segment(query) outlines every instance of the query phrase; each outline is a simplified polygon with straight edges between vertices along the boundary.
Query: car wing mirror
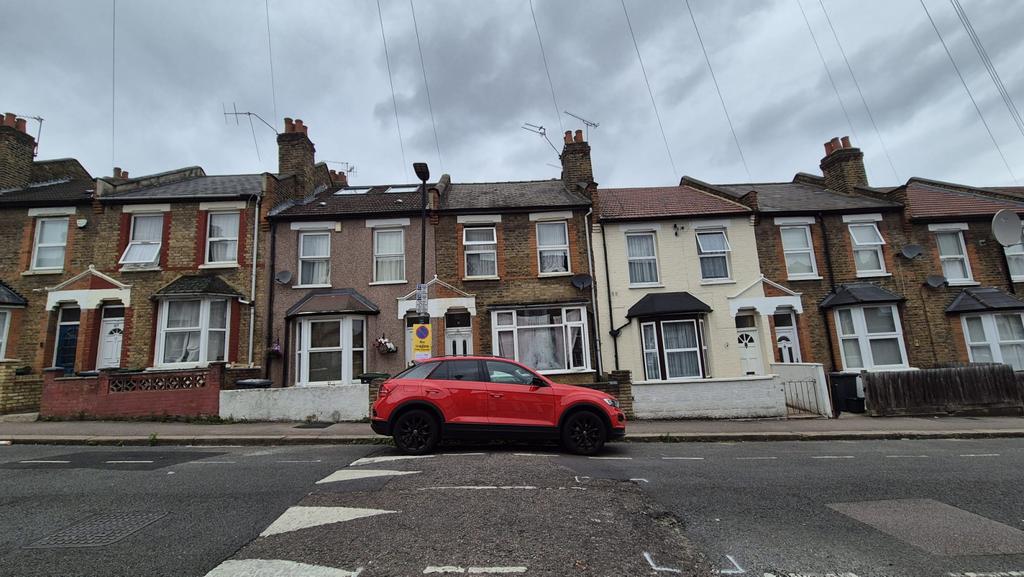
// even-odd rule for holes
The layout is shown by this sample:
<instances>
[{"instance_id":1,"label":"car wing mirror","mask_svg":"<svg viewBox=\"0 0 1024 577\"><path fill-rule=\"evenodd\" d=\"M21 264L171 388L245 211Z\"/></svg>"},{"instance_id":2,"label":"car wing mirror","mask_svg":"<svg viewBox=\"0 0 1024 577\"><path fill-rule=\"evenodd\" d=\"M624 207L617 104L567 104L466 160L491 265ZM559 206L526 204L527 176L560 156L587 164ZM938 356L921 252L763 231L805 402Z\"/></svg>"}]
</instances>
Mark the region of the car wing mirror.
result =
<instances>
[{"instance_id":1,"label":"car wing mirror","mask_svg":"<svg viewBox=\"0 0 1024 577\"><path fill-rule=\"evenodd\" d=\"M539 377L534 376L530 386L539 387L547 387L548 385L546 381Z\"/></svg>"}]
</instances>

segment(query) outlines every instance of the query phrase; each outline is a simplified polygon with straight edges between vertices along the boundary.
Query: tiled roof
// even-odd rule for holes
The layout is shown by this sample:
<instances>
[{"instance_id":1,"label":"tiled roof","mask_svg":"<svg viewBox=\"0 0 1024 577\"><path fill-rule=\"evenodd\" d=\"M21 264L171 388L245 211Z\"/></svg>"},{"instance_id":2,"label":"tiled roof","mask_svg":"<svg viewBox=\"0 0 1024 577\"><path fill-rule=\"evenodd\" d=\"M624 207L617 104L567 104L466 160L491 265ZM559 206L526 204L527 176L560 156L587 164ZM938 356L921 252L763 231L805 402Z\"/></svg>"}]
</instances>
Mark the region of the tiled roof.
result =
<instances>
[{"instance_id":1,"label":"tiled roof","mask_svg":"<svg viewBox=\"0 0 1024 577\"><path fill-rule=\"evenodd\" d=\"M1009 186L1005 187L984 187L981 189L988 191L1015 196L1024 197L1024 187L1020 186Z\"/></svg>"},{"instance_id":2,"label":"tiled roof","mask_svg":"<svg viewBox=\"0 0 1024 577\"><path fill-rule=\"evenodd\" d=\"M906 186L907 199L910 206L910 218L928 218L989 216L1003 209L1009 209L1024 214L1024 200L1019 202L989 197L976 193L945 188L935 184L920 182L912 179Z\"/></svg>"},{"instance_id":3,"label":"tiled roof","mask_svg":"<svg viewBox=\"0 0 1024 577\"><path fill-rule=\"evenodd\" d=\"M669 187L630 188L603 189L599 190L600 204L599 219L604 220L620 220L688 216L700 216L750 213L750 209L738 203L701 191L689 186L673 186Z\"/></svg>"},{"instance_id":4,"label":"tiled roof","mask_svg":"<svg viewBox=\"0 0 1024 577\"><path fill-rule=\"evenodd\" d=\"M846 305L872 303L889 303L903 301L904 298L890 291L872 283L864 282L843 284L832 291L822 300L820 307L824 309Z\"/></svg>"},{"instance_id":5,"label":"tiled roof","mask_svg":"<svg viewBox=\"0 0 1024 577\"><path fill-rule=\"evenodd\" d=\"M291 217L327 217L331 215L370 215L384 213L407 213L421 211L422 201L420 192L404 192L396 193L384 192L389 186L376 186L365 189L346 189L340 191L333 187L309 199L293 203L285 208L274 213L276 217L287 219ZM355 190L362 192L351 193Z\"/></svg>"},{"instance_id":6,"label":"tiled roof","mask_svg":"<svg viewBox=\"0 0 1024 577\"><path fill-rule=\"evenodd\" d=\"M26 299L4 282L0 280L0 305L7 306L22 307L27 305Z\"/></svg>"},{"instance_id":7,"label":"tiled roof","mask_svg":"<svg viewBox=\"0 0 1024 577\"><path fill-rule=\"evenodd\" d=\"M946 310L947 313L957 313L998 310L1024 309L1024 301L997 288L991 287L965 288L953 301Z\"/></svg>"},{"instance_id":8,"label":"tiled roof","mask_svg":"<svg viewBox=\"0 0 1024 577\"><path fill-rule=\"evenodd\" d=\"M453 183L442 193L440 209L444 211L533 208L580 207L589 205L590 201L581 194L567 190L561 180L545 180L541 181L519 181L476 183Z\"/></svg>"},{"instance_id":9,"label":"tiled roof","mask_svg":"<svg viewBox=\"0 0 1024 577\"><path fill-rule=\"evenodd\" d=\"M106 200L148 200L186 198L229 198L246 197L261 194L262 188L262 174L242 174L240 175L222 175L200 176L169 183L146 187L110 195Z\"/></svg>"},{"instance_id":10,"label":"tiled roof","mask_svg":"<svg viewBox=\"0 0 1024 577\"><path fill-rule=\"evenodd\" d=\"M660 316L674 314L699 313L707 313L712 311L711 307L688 292L664 292L660 293L649 293L642 298L627 311L626 318Z\"/></svg>"},{"instance_id":11,"label":"tiled roof","mask_svg":"<svg viewBox=\"0 0 1024 577\"><path fill-rule=\"evenodd\" d=\"M348 288L340 289L327 289L311 291L302 299L286 311L286 318L302 315L353 313L360 314L379 314L380 310L377 305L354 289Z\"/></svg>"},{"instance_id":12,"label":"tiled roof","mask_svg":"<svg viewBox=\"0 0 1024 577\"><path fill-rule=\"evenodd\" d=\"M72 179L65 178L47 182L35 183L19 189L9 189L0 191L0 205L21 206L40 206L56 204L69 204L90 203L95 184L92 180Z\"/></svg>"},{"instance_id":13,"label":"tiled roof","mask_svg":"<svg viewBox=\"0 0 1024 577\"><path fill-rule=\"evenodd\" d=\"M235 297L242 297L241 293L225 281L221 277L214 274L205 274L203 275L185 275L176 279L154 293L153 298L195 295L215 295Z\"/></svg>"},{"instance_id":14,"label":"tiled roof","mask_svg":"<svg viewBox=\"0 0 1024 577\"><path fill-rule=\"evenodd\" d=\"M758 207L762 212L836 211L843 210L880 209L898 207L897 203L858 194L848 194L834 191L826 188L823 181L819 184L813 184L807 179L803 183L799 181L776 183L722 184L713 185L714 187L739 198L751 191L756 191Z\"/></svg>"}]
</instances>

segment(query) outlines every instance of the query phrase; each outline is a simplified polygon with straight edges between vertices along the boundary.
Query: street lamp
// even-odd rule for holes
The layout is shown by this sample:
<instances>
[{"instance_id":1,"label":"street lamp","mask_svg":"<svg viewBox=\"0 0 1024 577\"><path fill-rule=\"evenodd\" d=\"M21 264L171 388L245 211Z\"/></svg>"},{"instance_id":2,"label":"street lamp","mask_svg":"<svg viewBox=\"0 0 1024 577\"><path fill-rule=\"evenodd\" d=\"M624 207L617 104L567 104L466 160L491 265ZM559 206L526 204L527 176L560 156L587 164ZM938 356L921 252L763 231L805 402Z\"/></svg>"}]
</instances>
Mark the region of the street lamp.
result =
<instances>
[{"instance_id":1,"label":"street lamp","mask_svg":"<svg viewBox=\"0 0 1024 577\"><path fill-rule=\"evenodd\" d=\"M427 181L430 175L428 165L423 162L415 162L413 166L415 174L422 181L421 192L421 244L420 275L420 285L426 285L425 257L426 249L426 230L427 208Z\"/></svg>"}]
</instances>

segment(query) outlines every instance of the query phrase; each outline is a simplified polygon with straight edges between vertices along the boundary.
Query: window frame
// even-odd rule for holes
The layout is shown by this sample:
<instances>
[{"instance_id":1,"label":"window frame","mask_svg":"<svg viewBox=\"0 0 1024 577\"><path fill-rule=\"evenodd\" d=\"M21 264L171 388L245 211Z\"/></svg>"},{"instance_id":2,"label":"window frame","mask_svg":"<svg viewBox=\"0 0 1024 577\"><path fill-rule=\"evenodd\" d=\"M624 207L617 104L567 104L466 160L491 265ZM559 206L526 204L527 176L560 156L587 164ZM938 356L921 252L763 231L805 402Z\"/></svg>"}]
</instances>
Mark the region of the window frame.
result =
<instances>
[{"instance_id":1,"label":"window frame","mask_svg":"<svg viewBox=\"0 0 1024 577\"><path fill-rule=\"evenodd\" d=\"M497 227L493 225L488 226L463 226L462 235L464 278L469 279L494 279L498 278L497 235ZM468 259L470 254L486 254L489 253L494 253L494 273L485 275L471 275L469 272ZM482 230L480 229L491 230L493 241L471 241L467 240L467 232L470 230ZM493 245L493 248L487 249L469 248L471 247L486 246Z\"/></svg>"},{"instance_id":2,"label":"window frame","mask_svg":"<svg viewBox=\"0 0 1024 577\"><path fill-rule=\"evenodd\" d=\"M227 362L230 357L231 323L231 299L223 297L190 297L164 299L160 301L154 361L154 368L190 368L205 367L214 362ZM167 333L186 332L193 332L198 330L200 334L198 361L174 362L163 362L166 345L166 337ZM169 317L168 312L171 303L195 301L200 301L199 326L167 328L167 324ZM224 357L222 361L212 361L206 360L209 352L209 337L211 332L224 332ZM225 303L225 324L223 328L210 326L210 314L211 306L214 301Z\"/></svg>"},{"instance_id":3,"label":"window frame","mask_svg":"<svg viewBox=\"0 0 1024 577\"><path fill-rule=\"evenodd\" d=\"M652 321L640 323L641 346L644 365L644 372L645 380L651 381L662 380L661 368L660 349L658 337L658 323ZM649 355L654 354L655 366L657 370L657 374L652 376L649 372L647 363ZM652 331L653 341L653 347L650 346L652 343L648 343L647 334L645 329L649 327Z\"/></svg>"},{"instance_id":4,"label":"window frame","mask_svg":"<svg viewBox=\"0 0 1024 577\"><path fill-rule=\"evenodd\" d=\"M535 233L538 267L538 276L563 276L572 274L572 265L570 255L570 244L568 220L550 220L548 221L538 221L535 225ZM550 225L561 225L564 232L565 241L565 245L541 245L540 227ZM543 260L541 255L543 251L552 252L559 251L565 253L566 271L543 271Z\"/></svg>"},{"instance_id":5,"label":"window frame","mask_svg":"<svg viewBox=\"0 0 1024 577\"><path fill-rule=\"evenodd\" d=\"M364 315L320 315L301 318L295 324L296 341L295 354L296 365L293 379L295 386L330 386L356 384L353 359L358 352L361 357L363 372L366 372L368 323ZM324 353L337 352L341 357L341 380L309 381L309 354L314 353ZM325 323L337 322L340 333L338 346L311 348L311 324L320 322ZM355 343L352 334L354 321L362 322L362 343Z\"/></svg>"},{"instance_id":6,"label":"window frame","mask_svg":"<svg viewBox=\"0 0 1024 577\"><path fill-rule=\"evenodd\" d=\"M205 264L216 266L226 266L237 265L239 261L240 237L241 223L241 210L224 210L222 211L208 211L207 216L205 246ZM236 218L236 224L234 233L235 237L212 237L210 233L214 216L221 216L223 215L234 215ZM235 243L235 247L233 260L216 261L212 260L211 247L213 242L225 242L232 241Z\"/></svg>"},{"instance_id":7,"label":"window frame","mask_svg":"<svg viewBox=\"0 0 1024 577\"><path fill-rule=\"evenodd\" d=\"M701 284L709 284L733 282L730 253L732 252L726 228L719 229L698 229L695 234L701 279ZM705 258L724 258L726 265L726 275L723 277L705 277L702 263ZM724 240L725 248L721 250L711 251L705 251L701 241L701 235L711 235L713 234L720 234Z\"/></svg>"},{"instance_id":8,"label":"window frame","mask_svg":"<svg viewBox=\"0 0 1024 577\"><path fill-rule=\"evenodd\" d=\"M779 225L779 231L780 239L783 249L784 260L787 271L787 278L790 280L817 279L821 278L818 272L815 253L813 243L813 236L809 224L794 224L790 225ZM803 273L794 273L790 271L789 256L791 253L796 254L808 254L810 258L811 268L811 272ZM786 245L784 231L788 229L798 230L802 230L808 243L806 248L787 248Z\"/></svg>"},{"instance_id":9,"label":"window frame","mask_svg":"<svg viewBox=\"0 0 1024 577\"><path fill-rule=\"evenodd\" d=\"M852 254L857 277L865 277L886 275L887 273L883 247L887 244L876 222L871 221L869 222L852 222L848 223L848 233L851 239L851 244ZM863 270L859 267L858 262L856 257L857 253L871 251L877 253L880 269L869 269ZM874 230L878 237L879 241L875 242L863 243L858 242L853 232L854 227L870 227Z\"/></svg>"},{"instance_id":10,"label":"window frame","mask_svg":"<svg viewBox=\"0 0 1024 577\"><path fill-rule=\"evenodd\" d=\"M117 264L134 268L154 267L158 267L160 262L163 240L165 222L164 213L156 212L148 213L135 213L131 214L128 242ZM134 235L136 228L136 221L140 218L160 218L160 240L156 241L138 241L134 239ZM127 256L133 245L156 245L157 249L156 253L153 259L148 261L126 261Z\"/></svg>"},{"instance_id":11,"label":"window frame","mask_svg":"<svg viewBox=\"0 0 1024 577\"><path fill-rule=\"evenodd\" d=\"M957 260L962 261L966 273L966 277L955 279L947 278L947 282L952 286L970 284L975 284L965 239L962 230L938 230L934 232L935 236L936 248L940 263L940 270L944 277L945 273L944 263L948 260ZM940 235L955 235L961 251L961 255L943 256L939 239Z\"/></svg>"},{"instance_id":12,"label":"window frame","mask_svg":"<svg viewBox=\"0 0 1024 577\"><path fill-rule=\"evenodd\" d=\"M989 362L987 361L975 361L974 356L974 347L987 346L993 363L1007 364L1015 371L1022 371L1024 367L1015 368L1004 360L1001 347L1005 344L1012 345L1024 345L1024 339L1004 341L1000 338L996 321L996 316L1018 316L1024 324L1024 311L1009 311L1003 312L972 313L961 315L962 329L965 343L968 353L968 362ZM981 319L985 341L972 341L967 321L972 318Z\"/></svg>"},{"instance_id":13,"label":"window frame","mask_svg":"<svg viewBox=\"0 0 1024 577\"><path fill-rule=\"evenodd\" d=\"M70 234L70 216L55 216L53 217L39 217L35 219L34 228L32 256L30 263L30 270L42 272L60 272L64 270L64 266L67 258L67 241ZM65 227L65 238L63 243L55 243L39 244L44 222L63 222ZM59 246L62 250L62 257L60 266L50 267L43 267L37 266L38 252L40 248L51 248Z\"/></svg>"},{"instance_id":14,"label":"window frame","mask_svg":"<svg viewBox=\"0 0 1024 577\"><path fill-rule=\"evenodd\" d=\"M318 230L300 230L298 236L298 259L299 263L298 272L298 283L294 286L298 288L321 287L331 287L331 231L326 229L320 229ZM302 282L303 276L303 268L306 263L315 263L321 261L326 263L326 277L325 282L319 283L310 283L306 284ZM327 254L322 256L307 256L303 255L304 245L303 239L307 236L326 236L328 240L327 245Z\"/></svg>"},{"instance_id":15,"label":"window frame","mask_svg":"<svg viewBox=\"0 0 1024 577\"><path fill-rule=\"evenodd\" d=\"M492 353L494 357L513 360L522 364L519 358L519 328L532 329L561 327L563 334L564 369L541 369L529 367L533 371L542 375L587 372L592 371L592 359L590 347L590 337L586 306L560 306L554 305L546 308L561 310L561 324L526 325L518 326L518 313L529 309L503 309L491 311ZM583 365L574 365L572 357L572 337L573 329L580 329L583 348ZM510 331L513 335L513 357L501 357L500 352L500 334ZM580 316L578 321L567 321L568 311L578 311ZM498 320L504 315L511 315L511 324L503 324Z\"/></svg>"},{"instance_id":16,"label":"window frame","mask_svg":"<svg viewBox=\"0 0 1024 577\"><path fill-rule=\"evenodd\" d=\"M662 317L651 317L640 320L640 345L644 363L644 376L647 381L660 383L669 382L689 382L712 378L708 355L708 347L706 335L706 315L674 315ZM683 349L666 349L663 324L693 323L697 346ZM697 351L699 374L695 376L685 376L669 377L668 352ZM658 365L658 373L657 378L653 378L647 371L647 354L655 354ZM644 331L644 327L653 327L654 337L654 348L649 347Z\"/></svg>"},{"instance_id":17,"label":"window frame","mask_svg":"<svg viewBox=\"0 0 1024 577\"><path fill-rule=\"evenodd\" d=\"M898 307L891 303L873 303L855 306L843 307L837 307L833 312L836 333L844 372L850 372L892 370L898 370L910 368ZM870 345L872 340L889 340L897 338L902 361L899 365L880 365L875 363ZM868 333L864 312L868 308L889 308L892 314L893 323L896 330L892 333ZM843 343L847 340L857 340L863 366L854 367L849 365ZM853 328L853 333L844 334L840 315L842 311L850 311Z\"/></svg>"},{"instance_id":18,"label":"window frame","mask_svg":"<svg viewBox=\"0 0 1024 577\"><path fill-rule=\"evenodd\" d=\"M0 334L0 359L6 359L6 351L8 344L10 327L13 313L13 309L4 307L0 307Z\"/></svg>"},{"instance_id":19,"label":"window frame","mask_svg":"<svg viewBox=\"0 0 1024 577\"><path fill-rule=\"evenodd\" d=\"M406 283L406 272L405 229L402 227L374 227L373 232L373 284L399 284ZM378 259L383 258L387 258L394 259L399 256L401 257L402 269L401 279L391 279L381 280L378 276ZM382 233L393 233L398 232L401 237L401 253L392 253L380 254L378 251L378 236Z\"/></svg>"},{"instance_id":20,"label":"window frame","mask_svg":"<svg viewBox=\"0 0 1024 577\"><path fill-rule=\"evenodd\" d=\"M660 266L658 254L658 248L657 235L656 231L630 231L624 234L626 240L625 245L627 260L627 274L630 287L648 287L661 286L660 270ZM655 280L650 282L634 282L629 265L633 262L649 261L653 259L655 266ZM650 236L653 249L653 255L637 257L629 255L629 236Z\"/></svg>"},{"instance_id":21,"label":"window frame","mask_svg":"<svg viewBox=\"0 0 1024 577\"><path fill-rule=\"evenodd\" d=\"M1004 255L1009 273L1013 282L1024 282L1024 228L1022 228L1022 235L1020 243L1010 246L1004 247ZM1013 263L1017 263L1018 272L1014 272L1015 267Z\"/></svg>"}]
</instances>

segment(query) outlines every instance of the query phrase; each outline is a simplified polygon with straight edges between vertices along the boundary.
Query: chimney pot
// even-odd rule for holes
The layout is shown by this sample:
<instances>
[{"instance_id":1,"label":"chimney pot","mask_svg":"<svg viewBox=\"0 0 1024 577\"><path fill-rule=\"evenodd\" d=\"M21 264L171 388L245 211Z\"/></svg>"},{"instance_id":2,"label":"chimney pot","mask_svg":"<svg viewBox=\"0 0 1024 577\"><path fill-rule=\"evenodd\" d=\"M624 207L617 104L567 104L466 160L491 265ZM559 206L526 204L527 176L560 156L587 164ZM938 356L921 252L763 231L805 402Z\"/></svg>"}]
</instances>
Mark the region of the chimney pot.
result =
<instances>
[{"instance_id":1,"label":"chimney pot","mask_svg":"<svg viewBox=\"0 0 1024 577\"><path fill-rule=\"evenodd\" d=\"M292 119L288 117L284 117L284 123L285 133L289 133L294 132L294 124Z\"/></svg>"},{"instance_id":2,"label":"chimney pot","mask_svg":"<svg viewBox=\"0 0 1024 577\"><path fill-rule=\"evenodd\" d=\"M575 131L574 142L579 143L584 142L583 132L580 128Z\"/></svg>"},{"instance_id":3,"label":"chimney pot","mask_svg":"<svg viewBox=\"0 0 1024 577\"><path fill-rule=\"evenodd\" d=\"M833 152L842 148L841 140L837 137L833 137L830 141L831 146Z\"/></svg>"},{"instance_id":4,"label":"chimney pot","mask_svg":"<svg viewBox=\"0 0 1024 577\"><path fill-rule=\"evenodd\" d=\"M122 171L121 176L122 178L127 179L129 178L129 174L128 171Z\"/></svg>"},{"instance_id":5,"label":"chimney pot","mask_svg":"<svg viewBox=\"0 0 1024 577\"><path fill-rule=\"evenodd\" d=\"M15 127L16 119L15 114L9 112L4 114L3 123L4 126Z\"/></svg>"},{"instance_id":6,"label":"chimney pot","mask_svg":"<svg viewBox=\"0 0 1024 577\"><path fill-rule=\"evenodd\" d=\"M829 156L832 152L832 145L831 141L828 141L824 143L825 153L825 157Z\"/></svg>"},{"instance_id":7,"label":"chimney pot","mask_svg":"<svg viewBox=\"0 0 1024 577\"><path fill-rule=\"evenodd\" d=\"M843 148L850 148L852 147L849 136L843 136L841 139L841 143Z\"/></svg>"},{"instance_id":8,"label":"chimney pot","mask_svg":"<svg viewBox=\"0 0 1024 577\"><path fill-rule=\"evenodd\" d=\"M566 144L570 144L573 142L572 131L567 130L564 134L564 143Z\"/></svg>"},{"instance_id":9,"label":"chimney pot","mask_svg":"<svg viewBox=\"0 0 1024 577\"><path fill-rule=\"evenodd\" d=\"M114 167L113 172L113 177L116 178L121 178L122 170L120 167Z\"/></svg>"},{"instance_id":10,"label":"chimney pot","mask_svg":"<svg viewBox=\"0 0 1024 577\"><path fill-rule=\"evenodd\" d=\"M19 131L24 133L28 131L26 131L26 120L23 118L16 118L15 124L15 128Z\"/></svg>"}]
</instances>

